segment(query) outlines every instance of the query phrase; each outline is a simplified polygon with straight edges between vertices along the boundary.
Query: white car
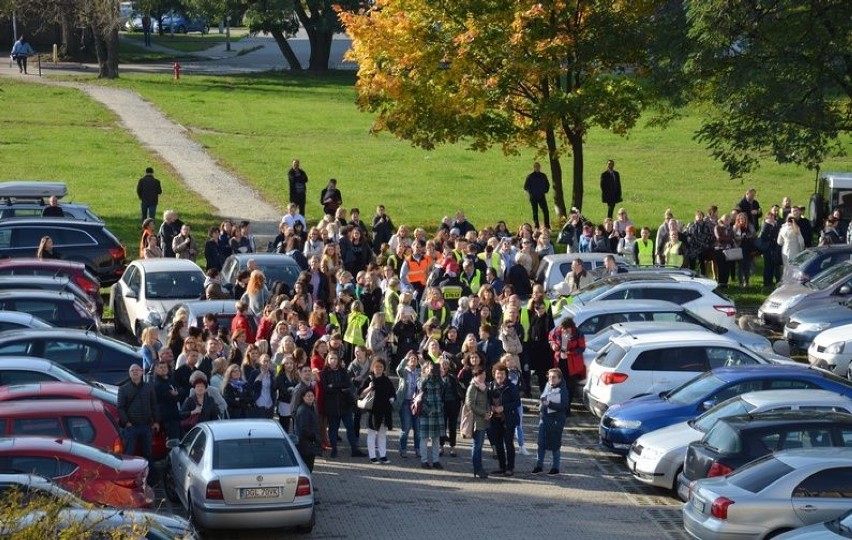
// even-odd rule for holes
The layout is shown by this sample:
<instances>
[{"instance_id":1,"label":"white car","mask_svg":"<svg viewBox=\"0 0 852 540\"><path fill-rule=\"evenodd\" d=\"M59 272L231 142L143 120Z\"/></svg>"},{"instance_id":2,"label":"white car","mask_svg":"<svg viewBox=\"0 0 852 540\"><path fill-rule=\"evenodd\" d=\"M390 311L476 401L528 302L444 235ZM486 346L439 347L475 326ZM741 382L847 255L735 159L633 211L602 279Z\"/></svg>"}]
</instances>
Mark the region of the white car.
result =
<instances>
[{"instance_id":1,"label":"white car","mask_svg":"<svg viewBox=\"0 0 852 540\"><path fill-rule=\"evenodd\" d=\"M845 376L852 380L852 323L825 330L817 335L808 349L808 360L810 364L831 371L841 377Z\"/></svg>"},{"instance_id":2,"label":"white car","mask_svg":"<svg viewBox=\"0 0 852 540\"><path fill-rule=\"evenodd\" d=\"M573 261L578 258L582 260L584 269L592 274L596 270L604 267L604 260L607 255L613 255L617 265L624 268L633 263L620 255L604 253L561 253L544 256L541 261L536 272L535 281L543 285L545 291L552 291L556 285L565 282L565 277L571 270Z\"/></svg>"},{"instance_id":3,"label":"white car","mask_svg":"<svg viewBox=\"0 0 852 540\"><path fill-rule=\"evenodd\" d=\"M116 328L122 327L140 338L143 329L150 326L159 327L170 309L176 304L183 301L199 299L204 291L205 274L199 266L191 260L170 258L159 258L155 259L137 260L130 263L119 281L112 286L109 304L114 314Z\"/></svg>"},{"instance_id":4,"label":"white car","mask_svg":"<svg viewBox=\"0 0 852 540\"><path fill-rule=\"evenodd\" d=\"M627 456L627 466L635 478L644 483L672 490L677 490L677 476L682 469L689 443L701 440L705 433L716 423L717 419L732 416L773 411L796 410L818 410L852 413L852 399L827 390L813 389L794 389L790 390L773 390L750 392L733 397L713 407L695 419L665 427L640 436L633 444Z\"/></svg>"},{"instance_id":5,"label":"white car","mask_svg":"<svg viewBox=\"0 0 852 540\"><path fill-rule=\"evenodd\" d=\"M641 395L655 394L672 389L690 380L699 374L723 366L751 365L772 363L776 360L759 355L732 339L698 329L694 331L660 332L636 336L628 334L614 338L602 349L589 368L584 393L584 400L592 412L600 418L613 405Z\"/></svg>"},{"instance_id":6,"label":"white car","mask_svg":"<svg viewBox=\"0 0 852 540\"><path fill-rule=\"evenodd\" d=\"M179 444L171 450L165 483L167 497L175 502L179 502L199 527L206 529L235 529L292 527L309 533L315 525L314 492L311 475L290 439L276 420L232 419L200 423L190 430Z\"/></svg>"},{"instance_id":7,"label":"white car","mask_svg":"<svg viewBox=\"0 0 852 540\"><path fill-rule=\"evenodd\" d=\"M572 304L588 304L592 302L624 300L663 300L684 306L704 319L717 325L730 328L736 324L736 308L732 300L716 290L718 285L715 280L679 274L659 273L627 273L617 276L604 278L587 285L576 294L570 297Z\"/></svg>"}]
</instances>

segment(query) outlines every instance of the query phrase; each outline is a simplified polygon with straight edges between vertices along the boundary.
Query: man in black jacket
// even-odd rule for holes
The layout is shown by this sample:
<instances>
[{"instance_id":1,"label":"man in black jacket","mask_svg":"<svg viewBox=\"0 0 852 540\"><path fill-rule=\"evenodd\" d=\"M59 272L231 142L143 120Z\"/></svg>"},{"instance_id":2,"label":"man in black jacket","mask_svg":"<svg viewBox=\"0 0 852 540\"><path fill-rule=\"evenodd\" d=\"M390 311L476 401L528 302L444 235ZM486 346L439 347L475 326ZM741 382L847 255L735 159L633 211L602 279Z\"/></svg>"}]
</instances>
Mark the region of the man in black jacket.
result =
<instances>
[{"instance_id":1,"label":"man in black jacket","mask_svg":"<svg viewBox=\"0 0 852 540\"><path fill-rule=\"evenodd\" d=\"M622 201L622 192L620 179L620 175L614 168L614 160L607 160L607 169L601 174L600 183L602 198L602 202L608 205L608 210L607 216L612 219L615 205Z\"/></svg>"},{"instance_id":2,"label":"man in black jacket","mask_svg":"<svg viewBox=\"0 0 852 540\"><path fill-rule=\"evenodd\" d=\"M153 176L154 172L152 167L148 167L145 172L146 174L137 182L137 195L141 202L141 207L142 221L148 218L155 219L159 195L162 194L161 182Z\"/></svg>"},{"instance_id":3,"label":"man in black jacket","mask_svg":"<svg viewBox=\"0 0 852 540\"><path fill-rule=\"evenodd\" d=\"M150 461L151 457L152 440L154 431L159 431L157 402L154 388L152 384L143 381L143 368L137 364L132 364L129 370L130 380L119 388L117 399L117 404L120 424L123 428L122 433L122 440L125 453L132 455L138 455Z\"/></svg>"},{"instance_id":4,"label":"man in black jacket","mask_svg":"<svg viewBox=\"0 0 852 540\"><path fill-rule=\"evenodd\" d=\"M300 169L300 163L298 159L292 161L292 168L288 171L289 193L289 201L298 205L299 209L299 213L303 216L305 215L306 195L306 185L308 181L308 177L304 170Z\"/></svg>"},{"instance_id":5,"label":"man in black jacket","mask_svg":"<svg viewBox=\"0 0 852 540\"><path fill-rule=\"evenodd\" d=\"M533 172L528 175L525 180L524 189L529 194L529 198L532 210L534 225L536 229L540 228L538 213L539 207L541 208L546 229L550 229L549 211L545 195L549 192L549 182L547 176L541 172L541 166L539 162L535 162Z\"/></svg>"}]
</instances>

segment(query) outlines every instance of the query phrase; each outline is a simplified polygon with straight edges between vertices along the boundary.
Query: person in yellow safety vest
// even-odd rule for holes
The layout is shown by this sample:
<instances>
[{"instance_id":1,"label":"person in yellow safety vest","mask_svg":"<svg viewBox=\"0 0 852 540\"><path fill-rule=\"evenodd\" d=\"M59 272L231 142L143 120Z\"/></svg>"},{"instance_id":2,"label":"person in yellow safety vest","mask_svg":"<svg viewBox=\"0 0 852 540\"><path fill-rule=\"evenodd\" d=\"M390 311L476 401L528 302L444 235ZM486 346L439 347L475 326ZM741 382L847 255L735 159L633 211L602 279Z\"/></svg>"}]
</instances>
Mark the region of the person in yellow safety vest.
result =
<instances>
[{"instance_id":1,"label":"person in yellow safety vest","mask_svg":"<svg viewBox=\"0 0 852 540\"><path fill-rule=\"evenodd\" d=\"M400 242L394 254L391 255L387 258L386 265L392 267L396 276L399 277L403 264L410 253L410 248L404 243Z\"/></svg>"},{"instance_id":2,"label":"person in yellow safety vest","mask_svg":"<svg viewBox=\"0 0 852 540\"><path fill-rule=\"evenodd\" d=\"M509 312L514 310L517 314L517 322L520 324L521 328L517 333L522 342L526 342L529 340L530 320L530 311L526 308L521 308L520 299L516 294L509 297L508 303L503 315L503 322L509 319Z\"/></svg>"},{"instance_id":3,"label":"person in yellow safety vest","mask_svg":"<svg viewBox=\"0 0 852 540\"><path fill-rule=\"evenodd\" d=\"M388 280L388 286L383 299L383 311L385 323L387 325L392 325L395 319L400 300L399 291L400 282L398 278L393 277Z\"/></svg>"},{"instance_id":4,"label":"person in yellow safety vest","mask_svg":"<svg viewBox=\"0 0 852 540\"><path fill-rule=\"evenodd\" d=\"M469 288L471 294L478 294L478 292L484 282L484 277L482 271L474 267L474 263L469 259L465 258L463 265L463 271L460 276L460 281Z\"/></svg>"},{"instance_id":5,"label":"person in yellow safety vest","mask_svg":"<svg viewBox=\"0 0 852 540\"><path fill-rule=\"evenodd\" d=\"M421 303L420 316L420 322L423 324L430 319L434 317L439 323L442 330L446 329L450 322L450 314L449 310L445 304L443 294L440 288L436 287L428 288L426 301Z\"/></svg>"},{"instance_id":6,"label":"person in yellow safety vest","mask_svg":"<svg viewBox=\"0 0 852 540\"><path fill-rule=\"evenodd\" d=\"M328 313L329 324L328 322L327 334L335 331L343 333L347 326L347 316L346 305L344 301L338 298L335 302L334 310Z\"/></svg>"},{"instance_id":7,"label":"person in yellow safety vest","mask_svg":"<svg viewBox=\"0 0 852 540\"><path fill-rule=\"evenodd\" d=\"M347 366L354 356L354 350L355 346L364 346L366 343L366 336L369 323L369 317L363 313L363 305L359 300L352 301L351 310L347 318L346 328L343 336L343 340L346 345Z\"/></svg>"},{"instance_id":8,"label":"person in yellow safety vest","mask_svg":"<svg viewBox=\"0 0 852 540\"><path fill-rule=\"evenodd\" d=\"M487 268L493 268L499 271L500 267L500 256L498 251L499 241L495 236L489 239L487 244L482 252L478 253L477 257L484 262Z\"/></svg>"},{"instance_id":9,"label":"person in yellow safety vest","mask_svg":"<svg viewBox=\"0 0 852 540\"><path fill-rule=\"evenodd\" d=\"M532 310L535 303L538 302L544 303L546 309L551 309L552 302L545 297L545 293L544 288L541 284L535 284L532 289L532 295L526 306L528 310Z\"/></svg>"},{"instance_id":10,"label":"person in yellow safety vest","mask_svg":"<svg viewBox=\"0 0 852 540\"><path fill-rule=\"evenodd\" d=\"M635 262L638 266L654 266L654 241L650 239L650 229L647 227L643 227L641 231L641 238L637 240L634 248Z\"/></svg>"},{"instance_id":11,"label":"person in yellow safety vest","mask_svg":"<svg viewBox=\"0 0 852 540\"><path fill-rule=\"evenodd\" d=\"M670 233L670 237L664 248L665 266L673 268L682 268L685 260L684 253L685 252L683 244L680 240L678 231L673 229Z\"/></svg>"}]
</instances>

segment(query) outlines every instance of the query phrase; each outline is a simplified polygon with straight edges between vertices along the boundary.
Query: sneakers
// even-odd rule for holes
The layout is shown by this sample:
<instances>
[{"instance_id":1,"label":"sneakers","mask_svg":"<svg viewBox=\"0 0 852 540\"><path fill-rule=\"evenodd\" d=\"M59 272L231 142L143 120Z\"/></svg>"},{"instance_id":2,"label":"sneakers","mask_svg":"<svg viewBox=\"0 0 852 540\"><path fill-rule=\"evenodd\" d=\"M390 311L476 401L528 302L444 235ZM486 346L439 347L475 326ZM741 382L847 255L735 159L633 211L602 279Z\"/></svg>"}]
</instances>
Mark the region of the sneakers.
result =
<instances>
[{"instance_id":1,"label":"sneakers","mask_svg":"<svg viewBox=\"0 0 852 540\"><path fill-rule=\"evenodd\" d=\"M543 471L542 467L538 466L537 466L532 470L531 474L536 475L541 474Z\"/></svg>"},{"instance_id":2,"label":"sneakers","mask_svg":"<svg viewBox=\"0 0 852 540\"><path fill-rule=\"evenodd\" d=\"M559 475L560 473L559 469L553 468L549 470L547 474L551 476Z\"/></svg>"},{"instance_id":3,"label":"sneakers","mask_svg":"<svg viewBox=\"0 0 852 540\"><path fill-rule=\"evenodd\" d=\"M513 470L507 470L504 472L504 476L508 477L512 477L514 474Z\"/></svg>"},{"instance_id":4,"label":"sneakers","mask_svg":"<svg viewBox=\"0 0 852 540\"><path fill-rule=\"evenodd\" d=\"M382 464L389 464L390 462L388 458L387 457L383 457L379 459L379 462Z\"/></svg>"},{"instance_id":5,"label":"sneakers","mask_svg":"<svg viewBox=\"0 0 852 540\"><path fill-rule=\"evenodd\" d=\"M519 453L524 456L528 456L532 454L524 447L526 446L520 446L518 450Z\"/></svg>"},{"instance_id":6,"label":"sneakers","mask_svg":"<svg viewBox=\"0 0 852 540\"><path fill-rule=\"evenodd\" d=\"M370 458L369 462L370 461L373 464L378 464L379 462L380 461L376 458Z\"/></svg>"},{"instance_id":7,"label":"sneakers","mask_svg":"<svg viewBox=\"0 0 852 540\"><path fill-rule=\"evenodd\" d=\"M443 470L444 468L440 462L435 462L433 463L432 464L432 468L438 470Z\"/></svg>"}]
</instances>

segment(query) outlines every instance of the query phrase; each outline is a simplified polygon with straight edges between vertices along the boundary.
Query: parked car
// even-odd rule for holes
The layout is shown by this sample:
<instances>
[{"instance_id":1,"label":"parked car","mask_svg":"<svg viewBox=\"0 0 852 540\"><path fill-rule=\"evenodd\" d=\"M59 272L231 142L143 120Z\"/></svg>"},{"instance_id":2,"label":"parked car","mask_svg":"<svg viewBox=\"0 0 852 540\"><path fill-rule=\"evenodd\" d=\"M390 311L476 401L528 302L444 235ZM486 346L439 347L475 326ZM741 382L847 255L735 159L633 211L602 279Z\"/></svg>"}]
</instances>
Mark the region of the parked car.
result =
<instances>
[{"instance_id":1,"label":"parked car","mask_svg":"<svg viewBox=\"0 0 852 540\"><path fill-rule=\"evenodd\" d=\"M134 16L130 16L124 24L124 29L129 32L139 32L143 31L142 15L138 15ZM159 32L159 22L153 17L151 17L151 32Z\"/></svg>"},{"instance_id":2,"label":"parked car","mask_svg":"<svg viewBox=\"0 0 852 540\"><path fill-rule=\"evenodd\" d=\"M656 395L674 388L690 380L700 373L724 366L743 366L769 363L778 360L759 355L732 339L696 329L691 331L653 333L636 336L627 333L611 340L601 351L589 367L584 395L590 410L600 418L609 407L637 396L649 394Z\"/></svg>"},{"instance_id":3,"label":"parked car","mask_svg":"<svg viewBox=\"0 0 852 540\"><path fill-rule=\"evenodd\" d=\"M749 462L770 453L787 449L829 447L835 448L852 447L852 414L807 411L787 411L742 415L719 419L700 441L690 443L684 462L683 470L678 476L678 494L683 500L687 499L691 484L699 479L726 475ZM848 484L850 499L852 503L852 484Z\"/></svg>"},{"instance_id":4,"label":"parked car","mask_svg":"<svg viewBox=\"0 0 852 540\"><path fill-rule=\"evenodd\" d=\"M49 182L16 181L0 183L0 219L15 217L41 217L48 204L49 197L56 196L59 200L67 195L67 185L63 182ZM65 217L86 221L102 223L104 221L94 214L87 205L67 202L61 202L60 206Z\"/></svg>"},{"instance_id":5,"label":"parked car","mask_svg":"<svg viewBox=\"0 0 852 540\"><path fill-rule=\"evenodd\" d=\"M0 311L0 332L8 330L19 329L40 329L53 328L54 326L34 316L27 313L12 311Z\"/></svg>"},{"instance_id":6,"label":"parked car","mask_svg":"<svg viewBox=\"0 0 852 540\"><path fill-rule=\"evenodd\" d=\"M141 353L133 346L106 336L91 332L66 329L49 329L45 330L25 330L0 332L0 357L13 356L19 357L26 356L45 358L62 365L81 377L109 384L120 385L127 381L129 367L135 363L141 363Z\"/></svg>"},{"instance_id":7,"label":"parked car","mask_svg":"<svg viewBox=\"0 0 852 540\"><path fill-rule=\"evenodd\" d=\"M601 419L599 433L602 446L618 454L627 454L632 444L643 434L680 422L692 419L725 400L744 393L763 390L798 389L823 389L852 398L852 383L825 371L799 364L766 365L718 368L697 377L669 392L639 397L609 408Z\"/></svg>"},{"instance_id":8,"label":"parked car","mask_svg":"<svg viewBox=\"0 0 852 540\"><path fill-rule=\"evenodd\" d=\"M651 431L640 436L631 446L626 462L629 470L637 480L644 483L676 491L678 475L682 469L689 443L699 441L713 426L719 418L745 414L754 414L772 411L799 410L852 413L852 398L828 390L806 389L802 390L771 390L748 392L728 399L714 406L696 418Z\"/></svg>"},{"instance_id":9,"label":"parked car","mask_svg":"<svg viewBox=\"0 0 852 540\"><path fill-rule=\"evenodd\" d=\"M126 254L125 248L112 232L102 223L81 221L68 218L12 218L0 220L0 256L15 257L34 257L42 237L49 235L52 239L56 250L65 260L80 262L105 285L115 283L124 271Z\"/></svg>"},{"instance_id":10,"label":"parked car","mask_svg":"<svg viewBox=\"0 0 852 540\"><path fill-rule=\"evenodd\" d=\"M752 462L728 476L701 480L694 487L688 502L683 505L683 520L686 531L696 538L721 538L760 539L790 537L777 535L795 528L833 519L845 514L852 504L852 448L811 448L778 452Z\"/></svg>"},{"instance_id":11,"label":"parked car","mask_svg":"<svg viewBox=\"0 0 852 540\"><path fill-rule=\"evenodd\" d=\"M678 274L658 274L636 273L604 278L585 286L576 294L569 297L572 304L586 304L597 301L630 300L638 299L649 300L664 300L685 306L705 319L720 326L731 327L735 324L736 308L733 302L716 289L718 284L711 279L686 276Z\"/></svg>"},{"instance_id":12,"label":"parked car","mask_svg":"<svg viewBox=\"0 0 852 540\"><path fill-rule=\"evenodd\" d=\"M171 450L166 482L166 494L180 503L201 528L228 529L296 527L304 531L311 531L315 522L314 497L311 475L288 436L277 422L270 420L236 420L232 419L200 423L189 431L178 446Z\"/></svg>"},{"instance_id":13,"label":"parked car","mask_svg":"<svg viewBox=\"0 0 852 540\"><path fill-rule=\"evenodd\" d=\"M52 382L56 381L85 384L96 387L117 395L118 387L94 381L88 381L64 367L47 359L18 356L20 357L0 357L0 386L9 385L26 384L40 382Z\"/></svg>"},{"instance_id":14,"label":"parked car","mask_svg":"<svg viewBox=\"0 0 852 540\"><path fill-rule=\"evenodd\" d=\"M134 509L123 509L104 507L93 507L84 503L82 505L70 506L58 510L51 518L50 524L56 526L56 534L58 538L62 532L67 534L70 526L77 526L90 533L87 538L136 538L150 540L196 540L200 538L191 523L182 517L158 512ZM13 533L35 523L44 518L45 510L30 511L20 522L4 527L0 526L0 534ZM47 524L39 523L41 528Z\"/></svg>"},{"instance_id":15,"label":"parked car","mask_svg":"<svg viewBox=\"0 0 852 540\"><path fill-rule=\"evenodd\" d=\"M784 533L776 537L779 540L842 540L852 538L852 508L849 511L837 518L819 523L797 528L792 531Z\"/></svg>"},{"instance_id":16,"label":"parked car","mask_svg":"<svg viewBox=\"0 0 852 540\"><path fill-rule=\"evenodd\" d=\"M96 399L58 399L54 400L19 401L0 403L0 437L27 436L41 436L72 440L93 446L120 455L124 450L119 430L118 417L113 415L101 401Z\"/></svg>"},{"instance_id":17,"label":"parked car","mask_svg":"<svg viewBox=\"0 0 852 540\"><path fill-rule=\"evenodd\" d=\"M558 284L564 282L565 278L571 271L572 264L575 259L580 258L586 271L591 272L604 267L604 260L607 254L603 253L563 253L548 255L542 258L533 281L542 285L546 291L551 291ZM619 255L613 254L617 265L626 269L631 263Z\"/></svg>"},{"instance_id":18,"label":"parked car","mask_svg":"<svg viewBox=\"0 0 852 540\"><path fill-rule=\"evenodd\" d=\"M802 283L806 282L823 271L842 262L852 260L852 244L837 244L836 245L812 247L804 250L790 259L784 269L782 283ZM821 226L816 230L822 230Z\"/></svg>"},{"instance_id":19,"label":"parked car","mask_svg":"<svg viewBox=\"0 0 852 540\"><path fill-rule=\"evenodd\" d=\"M191 260L159 258L155 259L135 260L129 265L121 280L111 288L109 304L114 314L116 329L122 328L134 334L138 339L145 328L151 326L159 327L163 323L166 313L179 302L192 299L198 299L203 295L205 275L199 266Z\"/></svg>"},{"instance_id":20,"label":"parked car","mask_svg":"<svg viewBox=\"0 0 852 540\"><path fill-rule=\"evenodd\" d=\"M210 28L206 18L190 18L176 11L172 11L163 16L162 21L162 27L164 32L177 33L185 34L191 32L199 32L203 35L209 33Z\"/></svg>"},{"instance_id":21,"label":"parked car","mask_svg":"<svg viewBox=\"0 0 852 540\"><path fill-rule=\"evenodd\" d=\"M102 312L103 304L102 299L100 303L100 311L98 305L93 302L91 297L84 292L77 284L67 277L53 276L48 277L44 276L8 276L0 280L0 291L13 290L24 290L29 289L34 290L64 292L71 294L79 301L88 308L89 312L98 313Z\"/></svg>"},{"instance_id":22,"label":"parked car","mask_svg":"<svg viewBox=\"0 0 852 540\"><path fill-rule=\"evenodd\" d=\"M231 290L237 279L239 272L248 269L248 260L254 260L257 266L264 274L267 286L271 288L275 282L283 282L290 291L301 273L301 269L294 259L286 255L274 253L240 253L229 256L222 265L222 282Z\"/></svg>"},{"instance_id":23,"label":"parked car","mask_svg":"<svg viewBox=\"0 0 852 540\"><path fill-rule=\"evenodd\" d=\"M232 300L195 300L197 301L182 302L175 305L166 315L160 329L160 342L166 343L173 324L175 315L181 309L188 313L187 321L189 327L204 328L203 316L207 314L213 314L216 321L216 328L230 328L231 322L236 313L236 302ZM256 320L251 316L248 323L256 330Z\"/></svg>"},{"instance_id":24,"label":"parked car","mask_svg":"<svg viewBox=\"0 0 852 540\"><path fill-rule=\"evenodd\" d=\"M845 230L852 220L852 173L846 172L823 172L818 176L816 188L809 201L808 212L814 231L820 231L824 224L825 220L834 209L840 209L841 213L840 227Z\"/></svg>"},{"instance_id":25,"label":"parked car","mask_svg":"<svg viewBox=\"0 0 852 540\"><path fill-rule=\"evenodd\" d=\"M768 326L779 330L784 327L792 315L801 309L843 303L852 296L852 261L847 261L828 268L808 282L801 284L794 283L782 284L771 293L758 310L758 317Z\"/></svg>"},{"instance_id":26,"label":"parked car","mask_svg":"<svg viewBox=\"0 0 852 540\"><path fill-rule=\"evenodd\" d=\"M84 264L72 261L52 259L38 259L34 257L22 257L13 259L0 259L0 276L40 276L53 277L66 276L76 283L99 307L99 315L102 315L103 299L100 294L100 281L90 272L86 268Z\"/></svg>"},{"instance_id":27,"label":"parked car","mask_svg":"<svg viewBox=\"0 0 852 540\"><path fill-rule=\"evenodd\" d=\"M807 351L817 335L830 328L852 323L852 298L841 303L811 308L806 308L796 312L790 318L784 328L784 338L788 341L791 351Z\"/></svg>"},{"instance_id":28,"label":"parked car","mask_svg":"<svg viewBox=\"0 0 852 540\"><path fill-rule=\"evenodd\" d=\"M808 362L817 367L831 371L840 376L845 376L852 381L852 323L828 329L818 334L808 350Z\"/></svg>"},{"instance_id":29,"label":"parked car","mask_svg":"<svg viewBox=\"0 0 852 540\"><path fill-rule=\"evenodd\" d=\"M0 291L0 310L5 310L23 312L39 318L48 323L61 328L76 329L87 329L97 333L100 321L96 312L90 311L88 306L80 302L73 294L62 292L53 292L30 290L12 290L10 291Z\"/></svg>"},{"instance_id":30,"label":"parked car","mask_svg":"<svg viewBox=\"0 0 852 540\"><path fill-rule=\"evenodd\" d=\"M45 437L0 437L0 469L12 470L35 474L52 480L62 487L76 494L88 502L101 505L134 508L150 508L153 504L153 490L147 485L148 461L142 458L124 455L117 455L74 441Z\"/></svg>"}]
</instances>

